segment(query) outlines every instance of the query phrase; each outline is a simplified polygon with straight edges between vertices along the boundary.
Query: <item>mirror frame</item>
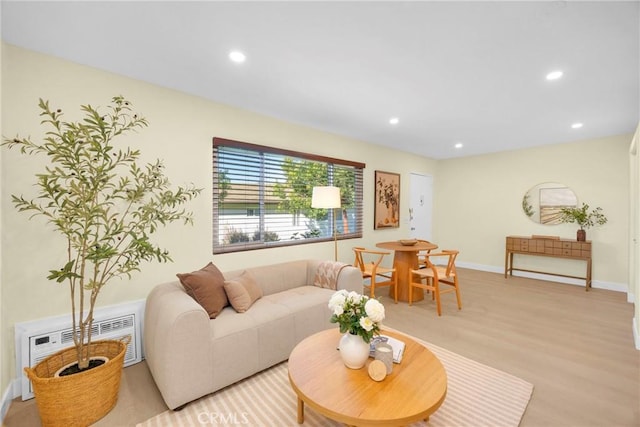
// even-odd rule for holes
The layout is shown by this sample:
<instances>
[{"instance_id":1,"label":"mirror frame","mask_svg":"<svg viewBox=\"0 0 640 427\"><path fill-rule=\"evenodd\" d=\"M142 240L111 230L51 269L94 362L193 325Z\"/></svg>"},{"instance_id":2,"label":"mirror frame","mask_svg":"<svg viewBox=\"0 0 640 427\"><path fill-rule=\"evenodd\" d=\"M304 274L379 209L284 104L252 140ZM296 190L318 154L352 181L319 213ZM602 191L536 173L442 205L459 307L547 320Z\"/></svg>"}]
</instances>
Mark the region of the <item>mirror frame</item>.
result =
<instances>
[{"instance_id":1,"label":"mirror frame","mask_svg":"<svg viewBox=\"0 0 640 427\"><path fill-rule=\"evenodd\" d=\"M560 212L562 208L571 207L576 207L578 203L577 195L572 189L565 185L557 182L545 182L536 185L529 189L522 198L522 209L525 215L533 222L544 225L556 225L561 223L560 218Z\"/></svg>"}]
</instances>

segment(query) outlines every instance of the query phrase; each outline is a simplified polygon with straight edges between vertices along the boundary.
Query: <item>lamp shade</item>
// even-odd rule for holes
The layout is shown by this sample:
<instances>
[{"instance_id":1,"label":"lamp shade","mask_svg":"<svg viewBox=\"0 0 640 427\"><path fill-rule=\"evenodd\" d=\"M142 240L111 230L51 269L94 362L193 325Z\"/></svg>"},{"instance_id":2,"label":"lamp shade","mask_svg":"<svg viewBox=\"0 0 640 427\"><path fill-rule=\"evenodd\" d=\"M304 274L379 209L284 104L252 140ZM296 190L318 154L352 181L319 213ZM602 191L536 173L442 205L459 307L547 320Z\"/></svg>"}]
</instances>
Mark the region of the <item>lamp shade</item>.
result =
<instances>
[{"instance_id":1,"label":"lamp shade","mask_svg":"<svg viewBox=\"0 0 640 427\"><path fill-rule=\"evenodd\" d=\"M311 204L312 208L337 208L341 207L340 191L340 187L328 186L317 186L313 187L312 194L312 202Z\"/></svg>"}]
</instances>

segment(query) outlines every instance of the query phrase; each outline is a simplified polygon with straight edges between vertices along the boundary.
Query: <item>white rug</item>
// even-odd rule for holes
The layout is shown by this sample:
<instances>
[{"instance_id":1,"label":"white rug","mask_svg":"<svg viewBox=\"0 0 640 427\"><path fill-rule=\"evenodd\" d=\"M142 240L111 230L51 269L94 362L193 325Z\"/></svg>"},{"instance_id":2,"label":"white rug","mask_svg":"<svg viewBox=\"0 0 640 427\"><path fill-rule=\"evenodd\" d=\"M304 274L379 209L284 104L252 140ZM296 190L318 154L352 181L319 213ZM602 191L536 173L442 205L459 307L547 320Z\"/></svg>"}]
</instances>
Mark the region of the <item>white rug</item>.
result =
<instances>
[{"instance_id":1,"label":"white rug","mask_svg":"<svg viewBox=\"0 0 640 427\"><path fill-rule=\"evenodd\" d=\"M448 377L448 391L444 403L430 418L428 423L422 422L412 424L412 426L444 427L518 427L533 391L533 385L519 378L469 359L421 340L416 340L423 344L441 360ZM189 404L181 411L166 411L136 426L139 427L181 427L211 425L243 425L255 427L277 427L296 426L297 400L288 380L287 361L273 367L226 388ZM342 424L325 418L305 404L305 421L303 426L342 426Z\"/></svg>"}]
</instances>

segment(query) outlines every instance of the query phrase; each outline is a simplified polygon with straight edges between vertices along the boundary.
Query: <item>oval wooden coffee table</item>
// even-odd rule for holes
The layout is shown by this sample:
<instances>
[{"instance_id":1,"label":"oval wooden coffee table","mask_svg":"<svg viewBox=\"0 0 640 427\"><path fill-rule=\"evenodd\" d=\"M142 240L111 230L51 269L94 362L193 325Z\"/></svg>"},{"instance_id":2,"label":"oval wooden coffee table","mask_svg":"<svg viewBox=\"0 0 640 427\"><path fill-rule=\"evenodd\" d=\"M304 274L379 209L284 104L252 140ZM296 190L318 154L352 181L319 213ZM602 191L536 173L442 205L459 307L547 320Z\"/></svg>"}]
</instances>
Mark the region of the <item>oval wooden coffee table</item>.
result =
<instances>
[{"instance_id":1,"label":"oval wooden coffee table","mask_svg":"<svg viewBox=\"0 0 640 427\"><path fill-rule=\"evenodd\" d=\"M445 398L447 389L447 376L441 362L425 347L405 335L390 331L382 331L382 334L391 336L404 341L406 345L401 364L394 364L392 373L380 382L375 382L368 376L367 367L372 358L368 360L364 368L357 370L348 369L342 362L337 346L341 335L338 328L323 331L306 338L295 347L290 356L288 364L289 380L298 398L297 420L300 425L304 422L304 405L306 404L319 413L331 419L353 426L399 426L425 420L440 407Z\"/></svg>"}]
</instances>

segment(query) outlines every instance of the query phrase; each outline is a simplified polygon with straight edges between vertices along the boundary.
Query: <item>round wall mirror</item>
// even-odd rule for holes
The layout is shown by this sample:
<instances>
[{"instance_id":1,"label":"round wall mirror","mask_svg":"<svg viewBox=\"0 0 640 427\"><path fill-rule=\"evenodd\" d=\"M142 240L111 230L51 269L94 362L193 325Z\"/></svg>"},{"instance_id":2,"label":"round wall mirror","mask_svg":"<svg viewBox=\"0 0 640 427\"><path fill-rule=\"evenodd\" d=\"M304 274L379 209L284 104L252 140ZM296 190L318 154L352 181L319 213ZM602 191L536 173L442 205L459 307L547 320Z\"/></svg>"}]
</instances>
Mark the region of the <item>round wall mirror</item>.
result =
<instances>
[{"instance_id":1,"label":"round wall mirror","mask_svg":"<svg viewBox=\"0 0 640 427\"><path fill-rule=\"evenodd\" d=\"M532 187L524 196L522 200L522 208L525 214L528 218L537 223L548 225L560 224L560 212L563 207L577 207L577 196L570 188L563 184L551 182L546 182Z\"/></svg>"}]
</instances>

